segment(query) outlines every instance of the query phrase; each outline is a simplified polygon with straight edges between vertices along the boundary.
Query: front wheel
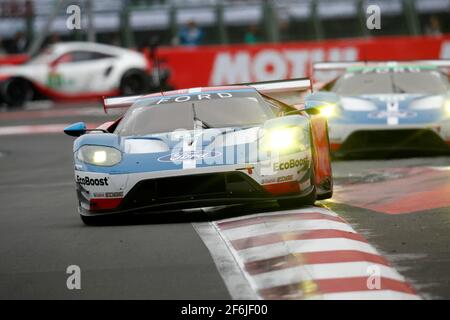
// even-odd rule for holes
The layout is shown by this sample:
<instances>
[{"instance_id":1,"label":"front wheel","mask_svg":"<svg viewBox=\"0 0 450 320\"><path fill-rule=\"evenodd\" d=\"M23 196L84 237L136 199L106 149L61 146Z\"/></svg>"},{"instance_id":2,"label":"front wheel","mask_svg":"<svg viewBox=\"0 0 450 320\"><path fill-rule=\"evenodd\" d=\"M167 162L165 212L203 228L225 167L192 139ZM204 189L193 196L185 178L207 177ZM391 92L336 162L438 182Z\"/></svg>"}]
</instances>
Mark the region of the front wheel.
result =
<instances>
[{"instance_id":1,"label":"front wheel","mask_svg":"<svg viewBox=\"0 0 450 320\"><path fill-rule=\"evenodd\" d=\"M329 191L327 192L322 194L318 194L317 196L317 200L324 200L332 198L333 192L334 191Z\"/></svg>"}]
</instances>

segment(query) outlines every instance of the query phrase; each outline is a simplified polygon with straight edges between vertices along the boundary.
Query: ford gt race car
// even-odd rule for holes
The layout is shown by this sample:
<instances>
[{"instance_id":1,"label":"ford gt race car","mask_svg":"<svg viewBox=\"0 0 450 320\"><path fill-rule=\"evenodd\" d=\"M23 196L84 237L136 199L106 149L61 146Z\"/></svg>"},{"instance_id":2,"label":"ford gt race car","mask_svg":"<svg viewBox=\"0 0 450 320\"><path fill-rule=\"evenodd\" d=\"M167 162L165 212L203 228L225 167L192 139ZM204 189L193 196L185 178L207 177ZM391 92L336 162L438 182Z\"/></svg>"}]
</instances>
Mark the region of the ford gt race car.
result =
<instances>
[{"instance_id":1,"label":"ford gt race car","mask_svg":"<svg viewBox=\"0 0 450 320\"><path fill-rule=\"evenodd\" d=\"M126 113L117 120L93 129L86 129L85 123L76 123L66 128L64 133L78 137L74 143L75 180L81 217L86 224L92 223L104 215L126 213L144 213L148 211L194 208L269 200L278 200L279 204L285 206L314 203L316 199L330 198L332 194L332 181L326 118L316 111L322 104L321 96L312 94L306 97L311 85L309 78L223 87L194 88L133 97L106 98L104 102L105 109L116 108L127 108Z\"/></svg>"},{"instance_id":2,"label":"ford gt race car","mask_svg":"<svg viewBox=\"0 0 450 320\"><path fill-rule=\"evenodd\" d=\"M337 156L364 154L368 152L377 152L384 154L416 152L437 153L448 152L450 144L450 91L448 73L443 73L444 69L450 67L450 61L440 60L405 62L341 62L319 63L314 65L315 74L339 70L345 72L332 81L323 84L322 89L330 92L334 97L329 96L330 101L335 101L334 105L326 111L329 118L331 148Z\"/></svg>"},{"instance_id":3,"label":"ford gt race car","mask_svg":"<svg viewBox=\"0 0 450 320\"><path fill-rule=\"evenodd\" d=\"M0 66L0 101L10 106L20 106L31 100L46 98L57 100L81 100L99 98L103 96L122 95L134 95L149 92L151 84L151 80L147 58L142 54L138 52L113 46L95 43L81 42L65 42L50 46L35 57L20 65Z\"/></svg>"}]
</instances>

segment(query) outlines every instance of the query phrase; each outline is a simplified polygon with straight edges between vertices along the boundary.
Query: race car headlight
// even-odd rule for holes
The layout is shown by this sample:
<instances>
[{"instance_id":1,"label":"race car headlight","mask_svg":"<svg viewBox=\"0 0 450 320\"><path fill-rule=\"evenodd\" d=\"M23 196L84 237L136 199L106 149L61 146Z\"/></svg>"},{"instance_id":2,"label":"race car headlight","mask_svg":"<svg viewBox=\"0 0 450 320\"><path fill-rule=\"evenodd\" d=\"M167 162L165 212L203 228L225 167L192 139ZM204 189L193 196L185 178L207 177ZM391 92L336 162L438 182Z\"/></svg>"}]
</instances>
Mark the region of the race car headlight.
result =
<instances>
[{"instance_id":1,"label":"race car headlight","mask_svg":"<svg viewBox=\"0 0 450 320\"><path fill-rule=\"evenodd\" d=\"M336 105L334 104L327 104L319 108L320 115L321 115L327 118L333 117L336 113Z\"/></svg>"},{"instance_id":2,"label":"race car headlight","mask_svg":"<svg viewBox=\"0 0 450 320\"><path fill-rule=\"evenodd\" d=\"M300 128L296 127L287 127L283 128L271 129L267 131L267 147L272 150L279 151L287 151L297 149L303 149L304 147L300 142L303 138L303 132Z\"/></svg>"},{"instance_id":3,"label":"race car headlight","mask_svg":"<svg viewBox=\"0 0 450 320\"><path fill-rule=\"evenodd\" d=\"M447 99L444 104L444 108L447 115L450 116L450 99Z\"/></svg>"},{"instance_id":4,"label":"race car headlight","mask_svg":"<svg viewBox=\"0 0 450 320\"><path fill-rule=\"evenodd\" d=\"M120 162L122 158L121 152L114 148L103 146L85 145L80 148L77 152L77 158L81 161L90 164L101 166L112 166Z\"/></svg>"}]
</instances>

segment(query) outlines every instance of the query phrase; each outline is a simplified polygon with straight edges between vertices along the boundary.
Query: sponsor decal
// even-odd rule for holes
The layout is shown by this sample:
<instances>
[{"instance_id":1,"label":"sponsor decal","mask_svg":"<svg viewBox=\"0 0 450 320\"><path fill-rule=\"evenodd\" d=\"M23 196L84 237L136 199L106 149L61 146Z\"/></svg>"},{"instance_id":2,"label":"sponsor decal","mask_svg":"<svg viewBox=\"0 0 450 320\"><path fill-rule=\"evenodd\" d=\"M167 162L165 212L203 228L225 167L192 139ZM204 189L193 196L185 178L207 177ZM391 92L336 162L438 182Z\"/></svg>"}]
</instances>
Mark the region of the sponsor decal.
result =
<instances>
[{"instance_id":1,"label":"sponsor decal","mask_svg":"<svg viewBox=\"0 0 450 320\"><path fill-rule=\"evenodd\" d=\"M232 98L234 94L233 94L229 92L210 92L212 93L191 94L179 95L171 97L172 96L165 96L161 98L157 98L159 99L155 102L156 105L176 102L174 103L179 103L191 101L196 101L216 99L221 99Z\"/></svg>"},{"instance_id":2,"label":"sponsor decal","mask_svg":"<svg viewBox=\"0 0 450 320\"><path fill-rule=\"evenodd\" d=\"M278 181L274 178L268 178L266 179L262 179L261 184L269 184L277 182Z\"/></svg>"},{"instance_id":3,"label":"sponsor decal","mask_svg":"<svg viewBox=\"0 0 450 320\"><path fill-rule=\"evenodd\" d=\"M48 74L47 81L47 86L53 89L60 89L65 87L72 86L76 83L73 79L68 79L64 78L62 74L52 71Z\"/></svg>"},{"instance_id":4,"label":"sponsor decal","mask_svg":"<svg viewBox=\"0 0 450 320\"><path fill-rule=\"evenodd\" d=\"M300 46L300 48L279 46L275 49L262 46L258 46L251 50L238 50L234 52L220 50L216 53L211 67L209 85L222 85L232 83L245 83L255 81L265 81L277 79L285 79L302 77L308 74L309 65L311 61L337 60L346 60L348 61L357 60L358 54L358 49L353 46L339 47L331 47L326 49L318 48L304 47Z\"/></svg>"},{"instance_id":5,"label":"sponsor decal","mask_svg":"<svg viewBox=\"0 0 450 320\"><path fill-rule=\"evenodd\" d=\"M278 177L277 182L283 182L292 181L293 179L293 175L287 175L289 176L284 176Z\"/></svg>"},{"instance_id":6,"label":"sponsor decal","mask_svg":"<svg viewBox=\"0 0 450 320\"><path fill-rule=\"evenodd\" d=\"M94 197L99 198L103 197L108 198L112 198L123 197L123 192L107 192L105 193L94 193Z\"/></svg>"},{"instance_id":7,"label":"sponsor decal","mask_svg":"<svg viewBox=\"0 0 450 320\"><path fill-rule=\"evenodd\" d=\"M76 182L80 184L80 185L89 186L109 186L107 177L101 178L100 178L81 177L77 175L76 180Z\"/></svg>"},{"instance_id":8,"label":"sponsor decal","mask_svg":"<svg viewBox=\"0 0 450 320\"><path fill-rule=\"evenodd\" d=\"M415 73L420 72L423 70L432 70L436 68L432 65L426 66L427 65L421 66L414 66L396 65L396 62L394 62L394 65L373 66L365 67L352 67L347 70L350 72L359 72L364 74L367 73L392 73L390 72L397 73Z\"/></svg>"},{"instance_id":9,"label":"sponsor decal","mask_svg":"<svg viewBox=\"0 0 450 320\"><path fill-rule=\"evenodd\" d=\"M412 111L375 111L377 112L372 112L368 114L368 118L381 119L390 117L405 118L412 118L417 116L417 113Z\"/></svg>"},{"instance_id":10,"label":"sponsor decal","mask_svg":"<svg viewBox=\"0 0 450 320\"><path fill-rule=\"evenodd\" d=\"M106 192L105 195L105 197L112 198L119 197L123 197L123 192Z\"/></svg>"},{"instance_id":11,"label":"sponsor decal","mask_svg":"<svg viewBox=\"0 0 450 320\"><path fill-rule=\"evenodd\" d=\"M182 88L197 87L212 85L224 85L232 83L242 83L311 76L311 62L331 61L386 60L386 48L390 48L389 60L410 60L421 59L426 51L428 59L450 59L450 38L447 34L441 37L425 36L419 41L413 37L377 38L370 41L363 39L344 39L337 42L333 39L311 43L305 41L274 44L257 44L253 46L235 45L210 47L206 50L201 47L193 48L179 47L161 48L160 53L167 63L172 72L171 81L174 87ZM329 81L340 74L336 71L316 71L314 77L320 81ZM194 78L192 75L192 64L196 66Z\"/></svg>"},{"instance_id":12,"label":"sponsor decal","mask_svg":"<svg viewBox=\"0 0 450 320\"><path fill-rule=\"evenodd\" d=\"M296 168L302 166L309 166L309 160L308 158L305 158L301 159L292 159L285 162L275 163L274 163L273 167L274 171L286 170L289 169Z\"/></svg>"},{"instance_id":13,"label":"sponsor decal","mask_svg":"<svg viewBox=\"0 0 450 320\"><path fill-rule=\"evenodd\" d=\"M165 155L158 158L158 161L163 162L188 161L186 160L200 160L210 158L214 158L222 155L222 153L215 151L206 152L204 151L189 151L187 152L182 152Z\"/></svg>"}]
</instances>

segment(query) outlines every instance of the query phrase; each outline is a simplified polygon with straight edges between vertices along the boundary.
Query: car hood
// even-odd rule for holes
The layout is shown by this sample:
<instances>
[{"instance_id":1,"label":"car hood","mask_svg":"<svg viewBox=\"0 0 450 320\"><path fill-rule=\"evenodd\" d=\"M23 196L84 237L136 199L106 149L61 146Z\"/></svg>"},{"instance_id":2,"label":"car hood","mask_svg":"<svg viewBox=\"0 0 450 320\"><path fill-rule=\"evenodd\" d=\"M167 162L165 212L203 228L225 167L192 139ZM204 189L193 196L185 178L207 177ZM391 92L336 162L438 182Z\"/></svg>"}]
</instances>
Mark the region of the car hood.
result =
<instances>
[{"instance_id":1,"label":"car hood","mask_svg":"<svg viewBox=\"0 0 450 320\"><path fill-rule=\"evenodd\" d=\"M44 64L24 64L20 65L8 65L0 66L0 75L3 76L21 76L32 77L37 73L43 72L46 68L47 66Z\"/></svg>"},{"instance_id":2,"label":"car hood","mask_svg":"<svg viewBox=\"0 0 450 320\"><path fill-rule=\"evenodd\" d=\"M335 119L331 119L331 121L347 123L378 124L407 124L428 123L442 120L446 117L444 107L446 96L442 95L406 94L381 94L378 95L341 96L341 106L339 114Z\"/></svg>"},{"instance_id":3,"label":"car hood","mask_svg":"<svg viewBox=\"0 0 450 320\"><path fill-rule=\"evenodd\" d=\"M232 165L257 161L258 156L256 152L248 152L250 144L256 145L260 134L260 126L246 128L219 128L185 131L176 131L168 133L161 133L142 136L120 136L113 134L90 134L82 136L75 141L74 148L75 153L83 145L102 145L116 148L122 151L122 161L114 167L99 167L76 161L75 166L77 170L84 170L100 172L120 173L146 172L219 166Z\"/></svg>"}]
</instances>

